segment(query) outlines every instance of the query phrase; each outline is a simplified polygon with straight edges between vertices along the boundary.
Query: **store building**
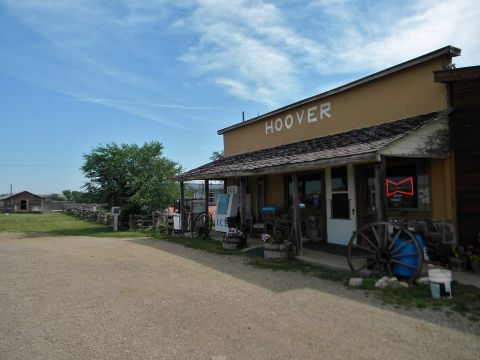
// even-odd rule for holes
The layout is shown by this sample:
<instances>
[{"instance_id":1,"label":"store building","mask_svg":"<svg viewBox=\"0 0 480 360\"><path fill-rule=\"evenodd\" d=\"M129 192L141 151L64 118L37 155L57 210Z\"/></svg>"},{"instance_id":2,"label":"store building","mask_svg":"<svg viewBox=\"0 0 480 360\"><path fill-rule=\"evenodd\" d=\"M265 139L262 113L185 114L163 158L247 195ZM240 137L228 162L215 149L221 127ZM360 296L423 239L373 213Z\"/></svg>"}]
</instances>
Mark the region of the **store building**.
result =
<instances>
[{"instance_id":1,"label":"store building","mask_svg":"<svg viewBox=\"0 0 480 360\"><path fill-rule=\"evenodd\" d=\"M218 134L223 136L225 157L184 173L177 178L180 182L197 180L224 180L227 185L238 185L240 190L240 210L242 221L247 221L245 213L252 214L256 221L261 220L263 207L270 206L294 221L298 254L303 248L320 243L347 245L354 231L364 224L378 220L394 219L425 222L428 227L440 234L444 242L456 242L459 231L457 222L456 156L451 129L457 111L452 103L451 90L460 80L451 78L452 58L460 55L460 49L448 46L347 84L220 130ZM465 151L476 149L469 161L474 161L480 137ZM468 221L472 235L480 228ZM249 194L251 209L246 209L245 195ZM478 129L478 115L471 122ZM478 82L478 78L470 73L470 80ZM464 198L471 192L466 184ZM475 203L472 216L478 208Z\"/></svg>"}]
</instances>

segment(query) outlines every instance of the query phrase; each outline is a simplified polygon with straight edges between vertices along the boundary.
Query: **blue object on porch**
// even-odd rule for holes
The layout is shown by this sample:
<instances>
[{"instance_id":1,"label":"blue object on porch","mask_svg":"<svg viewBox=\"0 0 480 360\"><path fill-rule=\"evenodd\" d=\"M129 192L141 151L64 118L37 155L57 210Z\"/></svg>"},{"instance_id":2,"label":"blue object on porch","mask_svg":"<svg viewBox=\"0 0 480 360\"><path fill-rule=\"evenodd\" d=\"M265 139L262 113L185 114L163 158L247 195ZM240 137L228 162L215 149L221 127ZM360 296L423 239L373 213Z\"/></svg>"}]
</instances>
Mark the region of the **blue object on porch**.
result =
<instances>
[{"instance_id":1,"label":"blue object on porch","mask_svg":"<svg viewBox=\"0 0 480 360\"><path fill-rule=\"evenodd\" d=\"M420 256L423 256L423 249L424 245L422 235L420 234L415 234L415 237L418 243L420 249L420 253L416 255L400 257L400 261L404 263L412 266L416 268L420 260ZM395 241L392 252L396 252L394 251L402 246L403 246L396 255L399 255L415 253L418 252L413 242L403 245L409 241L399 238ZM394 274L407 277L411 277L415 273L414 269L404 265L395 263L394 262L392 271Z\"/></svg>"},{"instance_id":2,"label":"blue object on porch","mask_svg":"<svg viewBox=\"0 0 480 360\"><path fill-rule=\"evenodd\" d=\"M267 213L265 212L274 213L276 212L276 208L274 207L263 207L262 209L262 213Z\"/></svg>"}]
</instances>

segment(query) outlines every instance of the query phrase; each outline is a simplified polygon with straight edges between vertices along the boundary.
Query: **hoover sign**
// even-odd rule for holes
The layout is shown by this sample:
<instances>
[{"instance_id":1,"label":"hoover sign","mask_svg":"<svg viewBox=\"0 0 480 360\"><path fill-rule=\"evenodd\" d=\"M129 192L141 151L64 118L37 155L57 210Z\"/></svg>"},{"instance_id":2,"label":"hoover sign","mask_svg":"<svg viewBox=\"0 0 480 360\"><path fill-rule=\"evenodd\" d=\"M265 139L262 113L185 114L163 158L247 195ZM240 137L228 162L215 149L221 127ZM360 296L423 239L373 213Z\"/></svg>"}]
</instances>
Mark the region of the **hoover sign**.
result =
<instances>
[{"instance_id":1,"label":"hoover sign","mask_svg":"<svg viewBox=\"0 0 480 360\"><path fill-rule=\"evenodd\" d=\"M280 132L284 130L290 130L294 126L298 126L303 124L301 123L311 124L323 119L327 118L331 118L331 102L321 103L321 104L309 107L295 112L289 113L283 117L279 117L274 120L267 120L265 123L265 131L266 135L272 134L275 132Z\"/></svg>"}]
</instances>

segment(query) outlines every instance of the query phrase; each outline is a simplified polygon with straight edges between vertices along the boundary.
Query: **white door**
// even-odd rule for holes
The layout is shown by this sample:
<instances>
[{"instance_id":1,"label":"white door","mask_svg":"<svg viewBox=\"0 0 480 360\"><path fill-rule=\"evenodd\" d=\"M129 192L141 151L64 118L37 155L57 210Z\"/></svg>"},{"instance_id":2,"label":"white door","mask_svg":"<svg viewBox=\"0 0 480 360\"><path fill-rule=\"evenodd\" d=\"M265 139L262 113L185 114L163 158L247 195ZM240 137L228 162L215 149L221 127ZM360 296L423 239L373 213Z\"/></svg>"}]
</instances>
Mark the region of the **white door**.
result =
<instances>
[{"instance_id":1,"label":"white door","mask_svg":"<svg viewBox=\"0 0 480 360\"><path fill-rule=\"evenodd\" d=\"M356 229L356 211L355 206L356 202L355 195L354 168L352 164L345 166L329 168L326 169L326 187L327 209L327 235L328 243L343 245L347 245L353 233Z\"/></svg>"}]
</instances>

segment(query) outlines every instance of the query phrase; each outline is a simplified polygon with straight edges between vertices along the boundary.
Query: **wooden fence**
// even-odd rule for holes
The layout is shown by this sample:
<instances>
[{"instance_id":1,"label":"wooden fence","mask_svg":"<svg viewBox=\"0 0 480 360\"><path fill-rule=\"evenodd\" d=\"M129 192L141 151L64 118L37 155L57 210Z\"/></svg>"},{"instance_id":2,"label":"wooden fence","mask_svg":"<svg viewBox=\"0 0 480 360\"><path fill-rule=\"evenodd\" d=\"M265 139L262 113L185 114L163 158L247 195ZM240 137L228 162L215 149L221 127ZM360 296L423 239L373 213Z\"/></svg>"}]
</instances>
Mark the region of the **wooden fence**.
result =
<instances>
[{"instance_id":1,"label":"wooden fence","mask_svg":"<svg viewBox=\"0 0 480 360\"><path fill-rule=\"evenodd\" d=\"M144 230L159 229L168 225L168 214L157 212L151 215L130 215L128 220L119 221L119 230ZM113 217L110 213L99 211L95 211L87 209L75 208L66 208L65 212L81 219L101 224L113 226Z\"/></svg>"}]
</instances>

